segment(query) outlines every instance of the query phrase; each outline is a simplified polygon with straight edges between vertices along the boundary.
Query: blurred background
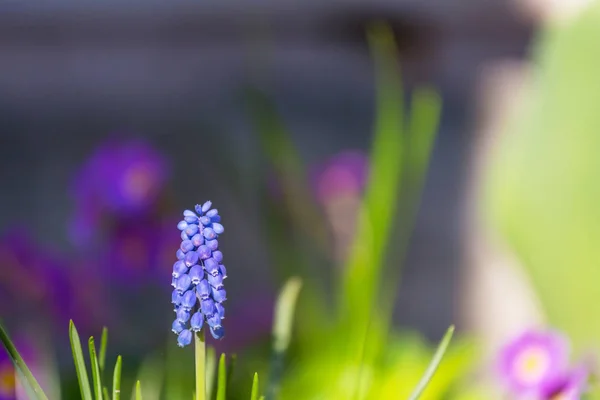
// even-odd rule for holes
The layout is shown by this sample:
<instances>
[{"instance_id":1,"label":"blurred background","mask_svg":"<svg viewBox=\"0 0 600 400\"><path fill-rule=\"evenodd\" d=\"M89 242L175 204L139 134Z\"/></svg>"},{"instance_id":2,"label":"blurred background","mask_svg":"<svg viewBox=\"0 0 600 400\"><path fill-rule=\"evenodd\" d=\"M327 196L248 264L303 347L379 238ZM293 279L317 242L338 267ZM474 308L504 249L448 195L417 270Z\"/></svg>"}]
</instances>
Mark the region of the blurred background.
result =
<instances>
[{"instance_id":1,"label":"blurred background","mask_svg":"<svg viewBox=\"0 0 600 400\"><path fill-rule=\"evenodd\" d=\"M220 243L229 269L227 339L214 345L221 351L268 348L274 299L286 277L308 273L327 288L346 257L368 172L375 112L374 67L365 31L374 20L387 23L394 35L405 94L424 84L437 89L443 105L418 212L397 288L393 314L394 326L420 333L426 339L437 340L452 322L461 334L477 336L490 352L509 334L543 320L540 302L517 258L478 217L484 173L506 120L531 82L531 42L544 24L561 25L584 6L583 2L483 0L375 1L255 1L251 6L240 2L186 1L79 2L64 0L35 4L8 0L0 4L0 316L15 338L41 336L66 368L60 379L69 382L68 319L73 318L83 336L98 335L104 325L110 327L111 352L129 356L133 365L174 339L168 328L171 314L169 277L180 238L176 226L183 210L210 199L222 215L226 231ZM310 270L295 269L294 263L282 265L273 244L273 232L280 232L289 244L296 240L285 223L296 211L285 204L287 175L276 167L290 158L262 133L252 112L257 93L267 99L287 132L307 183L305 196L315 203L325 227L330 252Z\"/></svg>"}]
</instances>

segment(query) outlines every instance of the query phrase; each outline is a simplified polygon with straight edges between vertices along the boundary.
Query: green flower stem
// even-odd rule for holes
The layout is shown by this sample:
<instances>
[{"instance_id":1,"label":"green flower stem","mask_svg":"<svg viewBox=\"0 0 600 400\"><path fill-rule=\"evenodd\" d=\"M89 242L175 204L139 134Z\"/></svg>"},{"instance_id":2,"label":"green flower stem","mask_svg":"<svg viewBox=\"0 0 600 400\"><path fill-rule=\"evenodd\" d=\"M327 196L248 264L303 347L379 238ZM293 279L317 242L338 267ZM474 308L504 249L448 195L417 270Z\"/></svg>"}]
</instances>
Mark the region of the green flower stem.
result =
<instances>
[{"instance_id":1,"label":"green flower stem","mask_svg":"<svg viewBox=\"0 0 600 400\"><path fill-rule=\"evenodd\" d=\"M205 329L203 329L194 335L195 347L195 359L196 381L196 393L195 400L206 400L206 375L205 371L206 357L205 332Z\"/></svg>"}]
</instances>

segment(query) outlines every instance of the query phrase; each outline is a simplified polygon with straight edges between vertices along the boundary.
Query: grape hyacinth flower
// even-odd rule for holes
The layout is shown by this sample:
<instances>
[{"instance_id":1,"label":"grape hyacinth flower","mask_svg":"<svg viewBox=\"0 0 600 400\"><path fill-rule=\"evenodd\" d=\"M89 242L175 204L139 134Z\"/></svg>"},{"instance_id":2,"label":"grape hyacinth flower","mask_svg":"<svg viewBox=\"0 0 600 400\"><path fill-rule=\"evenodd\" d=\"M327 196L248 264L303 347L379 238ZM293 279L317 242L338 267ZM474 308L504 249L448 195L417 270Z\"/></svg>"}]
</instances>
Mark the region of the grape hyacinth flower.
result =
<instances>
[{"instance_id":1,"label":"grape hyacinth flower","mask_svg":"<svg viewBox=\"0 0 600 400\"><path fill-rule=\"evenodd\" d=\"M223 303L226 299L226 292L224 288L223 281L227 276L225 267L222 263L224 257L219 249L218 236L224 232L217 209L211 209L212 203L208 201L201 205L196 205L195 212L187 209L183 213L183 219L176 225L181 232L182 243L176 253L177 261L173 264L172 281L173 290L172 300L176 317L172 324L172 331L178 335L178 346L184 347L190 344L193 338L192 332L200 332L206 323L214 339L221 339L224 335L224 329L221 322L225 315Z\"/></svg>"},{"instance_id":2,"label":"grape hyacinth flower","mask_svg":"<svg viewBox=\"0 0 600 400\"><path fill-rule=\"evenodd\" d=\"M526 331L505 346L500 353L498 368L500 375L507 386L512 392L518 395L529 395L540 393L544 387L556 387L556 382L564 376L568 363L568 344L565 338L554 332Z\"/></svg>"}]
</instances>

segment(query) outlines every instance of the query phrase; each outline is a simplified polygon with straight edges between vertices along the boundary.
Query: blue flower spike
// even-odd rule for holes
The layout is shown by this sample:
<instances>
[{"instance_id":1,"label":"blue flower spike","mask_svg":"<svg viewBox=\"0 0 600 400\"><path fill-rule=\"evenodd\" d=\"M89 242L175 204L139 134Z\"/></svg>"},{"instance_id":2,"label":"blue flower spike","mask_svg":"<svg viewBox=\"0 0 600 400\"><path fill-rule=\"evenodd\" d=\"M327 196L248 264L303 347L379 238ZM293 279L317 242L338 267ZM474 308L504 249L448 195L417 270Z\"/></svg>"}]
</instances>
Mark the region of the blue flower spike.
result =
<instances>
[{"instance_id":1,"label":"blue flower spike","mask_svg":"<svg viewBox=\"0 0 600 400\"><path fill-rule=\"evenodd\" d=\"M200 205L196 205L193 211L188 209L183 212L183 220L179 221L177 225L182 241L176 253L176 260L173 267L172 285L175 289L172 293L172 302L176 316L171 328L177 336L177 346L184 347L192 343L193 332L198 332L204 329L208 329L213 337L218 340L223 338L225 334L222 324L225 314L225 308L226 294L223 281L227 276L225 267L222 263L223 255L219 248L218 238L224 231L220 216L217 209L212 209L212 203L208 201Z\"/></svg>"}]
</instances>

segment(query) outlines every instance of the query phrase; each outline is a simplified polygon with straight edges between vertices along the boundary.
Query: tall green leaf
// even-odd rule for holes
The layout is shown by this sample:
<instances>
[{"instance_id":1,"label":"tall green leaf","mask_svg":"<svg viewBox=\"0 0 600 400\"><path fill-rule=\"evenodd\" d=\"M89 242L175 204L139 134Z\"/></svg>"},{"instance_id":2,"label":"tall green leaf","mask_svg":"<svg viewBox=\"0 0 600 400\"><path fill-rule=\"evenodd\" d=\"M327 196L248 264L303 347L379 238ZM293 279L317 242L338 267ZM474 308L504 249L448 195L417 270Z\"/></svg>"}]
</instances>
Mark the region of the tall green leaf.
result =
<instances>
[{"instance_id":1,"label":"tall green leaf","mask_svg":"<svg viewBox=\"0 0 600 400\"><path fill-rule=\"evenodd\" d=\"M100 370L99 363L97 358L95 346L93 337L90 337L88 344L89 348L90 360L92 372L93 384L94 392L96 400L102 400L102 386Z\"/></svg>"},{"instance_id":2,"label":"tall green leaf","mask_svg":"<svg viewBox=\"0 0 600 400\"><path fill-rule=\"evenodd\" d=\"M70 319L69 330L69 334L73 356L80 388L82 400L92 400L93 398L91 391L83 353L79 336L73 321Z\"/></svg>"},{"instance_id":3,"label":"tall green leaf","mask_svg":"<svg viewBox=\"0 0 600 400\"><path fill-rule=\"evenodd\" d=\"M345 321L352 319L354 326L364 327L368 326L373 306L377 298L377 291L388 237L391 231L401 178L404 150L404 138L402 89L395 57L396 53L394 41L391 32L385 27L379 26L370 31L369 37L376 68L376 81L377 112L374 137L371 150L369 179L358 220L354 242L347 263L341 283L341 314Z\"/></svg>"},{"instance_id":4,"label":"tall green leaf","mask_svg":"<svg viewBox=\"0 0 600 400\"><path fill-rule=\"evenodd\" d=\"M12 342L8 334L0 322L0 340L8 353L19 375L24 378L22 383L28 392L29 393L34 395L37 400L47 400L47 397L39 384L29 369L21 356Z\"/></svg>"}]
</instances>

